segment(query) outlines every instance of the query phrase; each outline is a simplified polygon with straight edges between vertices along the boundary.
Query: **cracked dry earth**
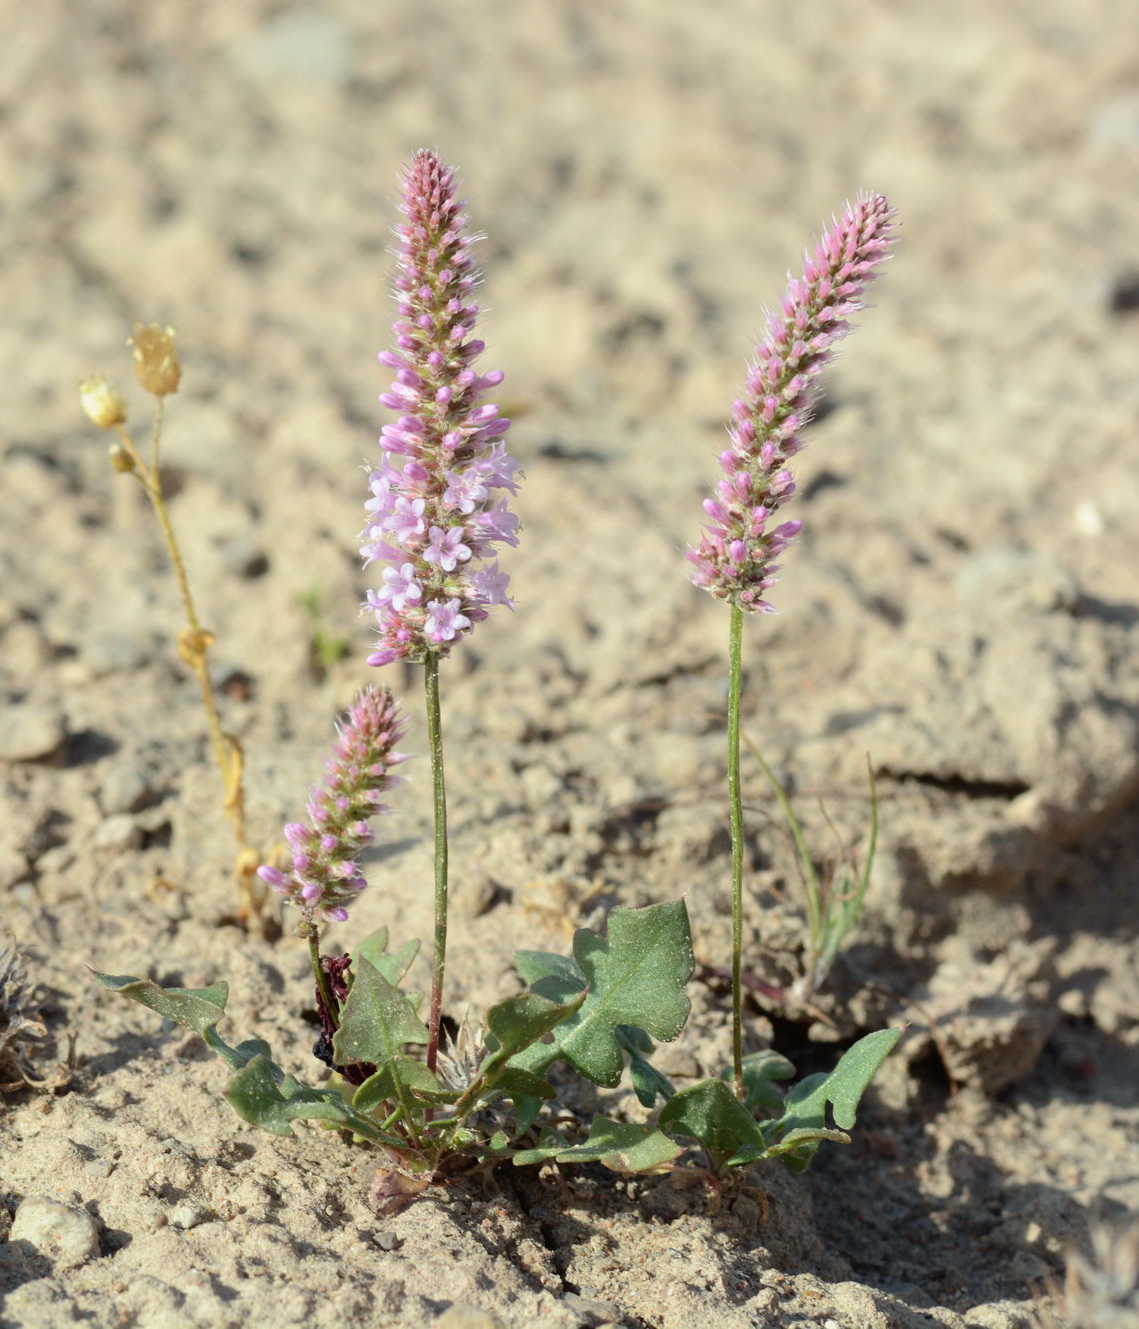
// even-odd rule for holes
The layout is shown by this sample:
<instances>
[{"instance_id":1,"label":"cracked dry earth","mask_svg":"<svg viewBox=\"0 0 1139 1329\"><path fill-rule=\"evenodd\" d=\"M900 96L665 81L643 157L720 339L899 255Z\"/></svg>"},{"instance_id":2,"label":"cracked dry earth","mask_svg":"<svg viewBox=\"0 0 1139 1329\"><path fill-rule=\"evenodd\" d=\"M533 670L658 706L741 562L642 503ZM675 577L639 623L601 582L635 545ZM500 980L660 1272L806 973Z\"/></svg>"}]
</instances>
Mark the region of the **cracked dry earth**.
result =
<instances>
[{"instance_id":1,"label":"cracked dry earth","mask_svg":"<svg viewBox=\"0 0 1139 1329\"><path fill-rule=\"evenodd\" d=\"M1139 80L1130 3L878 0L799 6L764 0L446 4L441 1L44 0L7 8L0 88L0 450L0 899L45 1035L20 1044L34 1073L52 1082L73 1038L76 1065L52 1087L5 1092L0 1116L0 1326L560 1326L1018 1329L1033 1322L1032 1297L1103 1220L1136 1210L1139 1047L1136 508L1139 503ZM232 925L228 843L193 685L176 657L177 601L149 514L79 415L73 385L94 368L129 379L125 335L136 318L176 323L187 369L165 442L172 511L216 650L226 723L246 745L251 835L267 848L316 775L335 712L367 676L356 539L383 384L372 357L386 343L395 168L424 143L462 166L488 273L486 331L525 470L522 546L508 560L519 603L448 662L444 684L456 861L451 1014L511 993L515 947L559 949L612 906L687 896L699 961L714 970L727 956L723 608L689 586L683 566L750 340L809 234L859 187L887 191L904 219L897 255L837 366L801 463L803 536L786 560L777 617L748 625L745 727L790 787L820 858L835 845L816 796L847 843L865 831L867 755L879 786L883 836L867 913L810 1020L751 1005L747 1037L817 1071L868 1028L910 1024L866 1100L850 1147L826 1147L804 1178L761 1169L719 1195L688 1174L625 1181L600 1169L511 1171L428 1195L392 1218L368 1209L369 1154L336 1134L258 1135L219 1100L223 1068L149 1013L93 989L83 965L192 985L229 978L231 1033L267 1038L289 1071L312 1077L313 1008L298 942L257 940ZM408 696L415 761L353 922L403 938L429 935L429 824L417 677L389 673ZM749 764L749 970L785 982L799 961L798 887L775 807ZM661 1064L681 1085L721 1067L728 1050L726 993L711 979L693 984L693 1020ZM316 588L325 631L349 640L348 656L317 678L301 594ZM561 1082L566 1102L621 1116L634 1101Z\"/></svg>"}]
</instances>

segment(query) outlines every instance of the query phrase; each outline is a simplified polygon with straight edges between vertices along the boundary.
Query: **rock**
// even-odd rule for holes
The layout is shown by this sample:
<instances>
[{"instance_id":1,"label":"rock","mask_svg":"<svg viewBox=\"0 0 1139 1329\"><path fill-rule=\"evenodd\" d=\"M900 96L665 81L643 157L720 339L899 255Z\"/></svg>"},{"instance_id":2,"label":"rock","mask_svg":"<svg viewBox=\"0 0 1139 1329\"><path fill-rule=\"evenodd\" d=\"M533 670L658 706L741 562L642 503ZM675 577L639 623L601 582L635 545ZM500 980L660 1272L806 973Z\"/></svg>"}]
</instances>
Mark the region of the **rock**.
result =
<instances>
[{"instance_id":1,"label":"rock","mask_svg":"<svg viewBox=\"0 0 1139 1329\"><path fill-rule=\"evenodd\" d=\"M1033 1329L1040 1322L1031 1303L1006 1301L978 1305L965 1312L964 1319L967 1329Z\"/></svg>"},{"instance_id":2,"label":"rock","mask_svg":"<svg viewBox=\"0 0 1139 1329\"><path fill-rule=\"evenodd\" d=\"M96 829L93 838L93 844L98 849L114 851L118 852L136 848L141 844L142 832L131 815L124 813L118 813L104 819Z\"/></svg>"},{"instance_id":3,"label":"rock","mask_svg":"<svg viewBox=\"0 0 1139 1329\"><path fill-rule=\"evenodd\" d=\"M1125 93L1105 101L1095 112L1088 126L1088 139L1094 145L1101 148L1122 148L1139 149L1139 96L1133 93Z\"/></svg>"},{"instance_id":4,"label":"rock","mask_svg":"<svg viewBox=\"0 0 1139 1329\"><path fill-rule=\"evenodd\" d=\"M620 1308L614 1304L579 1295L572 1292L566 1292L561 1300L565 1306L576 1314L589 1319L594 1325L604 1325L619 1324L623 1318Z\"/></svg>"},{"instance_id":5,"label":"rock","mask_svg":"<svg viewBox=\"0 0 1139 1329\"><path fill-rule=\"evenodd\" d=\"M46 759L59 750L66 738L66 722L58 708L48 703L23 702L9 706L0 712L0 760L17 761L32 761Z\"/></svg>"},{"instance_id":6,"label":"rock","mask_svg":"<svg viewBox=\"0 0 1139 1329\"><path fill-rule=\"evenodd\" d=\"M955 588L961 598L968 601L995 600L1042 612L1077 608L1081 590L1072 574L1057 561L1046 555L1004 547L995 547L981 550L968 559L956 575Z\"/></svg>"},{"instance_id":7,"label":"rock","mask_svg":"<svg viewBox=\"0 0 1139 1329\"><path fill-rule=\"evenodd\" d=\"M46 1197L27 1197L17 1208L10 1235L10 1242L26 1241L45 1257L53 1261L59 1270L77 1268L99 1254L99 1232L95 1219L86 1212Z\"/></svg>"},{"instance_id":8,"label":"rock","mask_svg":"<svg viewBox=\"0 0 1139 1329\"><path fill-rule=\"evenodd\" d=\"M0 822L0 889L4 889L23 879L28 871L27 857L24 851L24 832L15 821L6 816Z\"/></svg>"},{"instance_id":9,"label":"rock","mask_svg":"<svg viewBox=\"0 0 1139 1329\"><path fill-rule=\"evenodd\" d=\"M353 47L351 30L340 17L316 8L297 7L268 19L235 50L236 59L243 71L264 82L285 79L339 87L348 78L352 61Z\"/></svg>"},{"instance_id":10,"label":"rock","mask_svg":"<svg viewBox=\"0 0 1139 1329\"><path fill-rule=\"evenodd\" d=\"M147 662L151 652L149 644L142 639L123 633L108 633L94 637L84 643L82 659L87 668L94 677L100 677L137 668Z\"/></svg>"},{"instance_id":11,"label":"rock","mask_svg":"<svg viewBox=\"0 0 1139 1329\"><path fill-rule=\"evenodd\" d=\"M240 537L223 541L219 547L223 563L228 571L243 579L252 580L264 575L268 571L270 564L268 555L257 543L245 537Z\"/></svg>"},{"instance_id":12,"label":"rock","mask_svg":"<svg viewBox=\"0 0 1139 1329\"><path fill-rule=\"evenodd\" d=\"M106 815L138 812L152 800L154 792L150 771L135 758L125 757L111 763L105 768L98 792L99 805Z\"/></svg>"},{"instance_id":13,"label":"rock","mask_svg":"<svg viewBox=\"0 0 1139 1329\"><path fill-rule=\"evenodd\" d=\"M189 1230L206 1221L208 1215L202 1210L188 1204L184 1204L177 1207L169 1216L169 1222L172 1227L182 1230Z\"/></svg>"},{"instance_id":14,"label":"rock","mask_svg":"<svg viewBox=\"0 0 1139 1329\"><path fill-rule=\"evenodd\" d=\"M433 1329L502 1329L502 1321L495 1315L465 1303L454 1303L433 1322Z\"/></svg>"},{"instance_id":15,"label":"rock","mask_svg":"<svg viewBox=\"0 0 1139 1329\"><path fill-rule=\"evenodd\" d=\"M1125 269L1114 277L1110 285L1108 304L1109 311L1116 316L1133 315L1139 308L1139 273L1133 269Z\"/></svg>"},{"instance_id":16,"label":"rock","mask_svg":"<svg viewBox=\"0 0 1139 1329\"><path fill-rule=\"evenodd\" d=\"M965 938L953 937L944 942L940 965L919 1008L923 1016L932 1019L937 1035L937 1047L955 1081L991 1096L1029 1075L1059 1016L1053 998L1054 974L1052 958L1056 943L1049 937L1030 943L1016 938L988 963L974 953Z\"/></svg>"}]
</instances>

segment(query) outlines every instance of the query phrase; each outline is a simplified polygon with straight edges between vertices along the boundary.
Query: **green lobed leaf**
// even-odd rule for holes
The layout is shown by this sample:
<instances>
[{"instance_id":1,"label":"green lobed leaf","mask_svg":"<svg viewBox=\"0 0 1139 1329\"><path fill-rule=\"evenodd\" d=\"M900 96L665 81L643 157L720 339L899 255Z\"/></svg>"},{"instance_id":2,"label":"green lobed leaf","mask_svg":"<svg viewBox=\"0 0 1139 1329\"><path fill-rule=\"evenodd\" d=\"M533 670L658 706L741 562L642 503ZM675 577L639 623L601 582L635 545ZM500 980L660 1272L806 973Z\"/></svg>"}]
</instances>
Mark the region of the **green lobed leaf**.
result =
<instances>
[{"instance_id":1,"label":"green lobed leaf","mask_svg":"<svg viewBox=\"0 0 1139 1329\"><path fill-rule=\"evenodd\" d=\"M523 1166L554 1160L559 1153L569 1147L564 1136L550 1126L543 1126L539 1133L539 1141L536 1147L516 1153L513 1160L516 1166Z\"/></svg>"},{"instance_id":2,"label":"green lobed leaf","mask_svg":"<svg viewBox=\"0 0 1139 1329\"><path fill-rule=\"evenodd\" d=\"M515 1122L515 1134L520 1137L526 1133L536 1122L542 1107L545 1095L540 1097L522 1094L513 1097ZM512 1070L517 1068L507 1068Z\"/></svg>"},{"instance_id":3,"label":"green lobed leaf","mask_svg":"<svg viewBox=\"0 0 1139 1329\"><path fill-rule=\"evenodd\" d=\"M514 1156L514 1163L520 1166L554 1159L559 1162L579 1162L598 1161L612 1170L624 1173L642 1172L661 1167L679 1156L683 1149L654 1127L615 1122L595 1114L586 1143L567 1146L564 1137L550 1128L543 1128L537 1148L520 1152Z\"/></svg>"},{"instance_id":4,"label":"green lobed leaf","mask_svg":"<svg viewBox=\"0 0 1139 1329\"><path fill-rule=\"evenodd\" d=\"M609 916L607 937L587 929L578 929L574 941L574 959L588 990L580 1009L555 1027L552 1044L534 1044L514 1058L516 1065L540 1074L560 1056L596 1084L611 1088L619 1082L623 1066L622 1050L615 1033L618 1026L633 1025L666 1042L680 1034L691 1006L684 989L695 967L686 907L682 900L634 909L618 907ZM580 991L580 980L564 963L537 981L535 992L562 1003Z\"/></svg>"},{"instance_id":5,"label":"green lobed leaf","mask_svg":"<svg viewBox=\"0 0 1139 1329\"><path fill-rule=\"evenodd\" d=\"M706 1147L718 1166L743 1148L763 1150L765 1146L764 1135L755 1119L723 1080L711 1079L676 1093L660 1113L659 1126L696 1139Z\"/></svg>"},{"instance_id":6,"label":"green lobed leaf","mask_svg":"<svg viewBox=\"0 0 1139 1329\"><path fill-rule=\"evenodd\" d=\"M632 1026L621 1025L615 1031L616 1039L629 1058L630 1079L635 1093L641 1105L652 1109L658 1096L666 1102L676 1093L675 1085L658 1069L647 1058L656 1049L652 1040L645 1031Z\"/></svg>"},{"instance_id":7,"label":"green lobed leaf","mask_svg":"<svg viewBox=\"0 0 1139 1329\"><path fill-rule=\"evenodd\" d=\"M414 1093L437 1097L440 1091L439 1081L425 1064L406 1056L400 1055L386 1062L357 1088L352 1097L352 1106L361 1112L370 1112L384 1102L399 1101L401 1086Z\"/></svg>"},{"instance_id":8,"label":"green lobed leaf","mask_svg":"<svg viewBox=\"0 0 1139 1329\"><path fill-rule=\"evenodd\" d=\"M382 955L386 953L389 937L389 929L385 926L381 926L361 940L357 950L352 953L353 964L357 963L361 954L375 965L373 955Z\"/></svg>"},{"instance_id":9,"label":"green lobed leaf","mask_svg":"<svg viewBox=\"0 0 1139 1329\"><path fill-rule=\"evenodd\" d=\"M780 1114L785 1108L784 1096L771 1082L790 1079L795 1075L795 1068L789 1060L773 1050L769 1049L745 1056L742 1067L745 1091L744 1105L753 1116L761 1109ZM729 1070L724 1077L731 1075Z\"/></svg>"},{"instance_id":10,"label":"green lobed leaf","mask_svg":"<svg viewBox=\"0 0 1139 1329\"><path fill-rule=\"evenodd\" d=\"M826 1103L831 1103L835 1122L840 1129L849 1130L855 1125L858 1103L880 1066L901 1037L903 1030L899 1028L881 1030L865 1036L849 1048L829 1075L809 1077L795 1086L788 1094L785 1114L778 1125L788 1131L801 1127L817 1128L826 1125Z\"/></svg>"},{"instance_id":11,"label":"green lobed leaf","mask_svg":"<svg viewBox=\"0 0 1139 1329\"><path fill-rule=\"evenodd\" d=\"M224 1060L231 1069L238 1071L254 1058L260 1056L271 1058L271 1047L265 1040L256 1038L245 1040L235 1047L229 1046L220 1036L215 1029L211 1028L203 1036L207 1046Z\"/></svg>"},{"instance_id":12,"label":"green lobed leaf","mask_svg":"<svg viewBox=\"0 0 1139 1329\"><path fill-rule=\"evenodd\" d=\"M809 1076L793 1087L788 1094L783 1117L768 1126L768 1136L779 1136L778 1144L769 1145L766 1157L782 1154L785 1165L792 1171L803 1171L808 1167L821 1139L849 1140L843 1133L855 1126L858 1103L873 1077L902 1034L903 1029L885 1029L865 1036L849 1048L831 1073ZM827 1132L826 1111L828 1102L832 1105L834 1119L840 1131Z\"/></svg>"},{"instance_id":13,"label":"green lobed leaf","mask_svg":"<svg viewBox=\"0 0 1139 1329\"><path fill-rule=\"evenodd\" d=\"M583 990L568 1003L560 1004L533 992L507 999L488 1009L486 1017L487 1028L498 1045L488 1062L497 1065L534 1044L580 1008L586 995Z\"/></svg>"},{"instance_id":14,"label":"green lobed leaf","mask_svg":"<svg viewBox=\"0 0 1139 1329\"><path fill-rule=\"evenodd\" d=\"M405 1043L428 1044L429 1036L426 1026L420 1021L407 997L383 976L374 965L362 957L347 999L340 1015L340 1026L333 1039L333 1054L338 1065L360 1062L382 1065L398 1058Z\"/></svg>"},{"instance_id":15,"label":"green lobed leaf","mask_svg":"<svg viewBox=\"0 0 1139 1329\"><path fill-rule=\"evenodd\" d=\"M478 1095L478 1100L485 1103L500 1097L511 1098L517 1107L530 1099L535 1099L539 1102L555 1096L554 1087L541 1077L517 1067L503 1067Z\"/></svg>"},{"instance_id":16,"label":"green lobed leaf","mask_svg":"<svg viewBox=\"0 0 1139 1329\"><path fill-rule=\"evenodd\" d=\"M676 1093L675 1086L659 1069L643 1058L633 1055L629 1060L630 1079L638 1101L647 1108L653 1108L658 1096L667 1103Z\"/></svg>"},{"instance_id":17,"label":"green lobed leaf","mask_svg":"<svg viewBox=\"0 0 1139 1329\"><path fill-rule=\"evenodd\" d=\"M225 1095L239 1116L262 1129L280 1135L291 1134L290 1123L295 1120L322 1120L350 1130L357 1134L397 1145L401 1142L382 1133L375 1124L355 1111L332 1089L313 1089L282 1073L281 1069L265 1056L254 1058L233 1077L225 1091Z\"/></svg>"},{"instance_id":18,"label":"green lobed leaf","mask_svg":"<svg viewBox=\"0 0 1139 1329\"><path fill-rule=\"evenodd\" d=\"M850 1136L845 1131L823 1128L797 1128L766 1149L764 1158L781 1157L784 1166L793 1173L801 1173L809 1167L820 1143L824 1140L844 1144L850 1144Z\"/></svg>"},{"instance_id":19,"label":"green lobed leaf","mask_svg":"<svg viewBox=\"0 0 1139 1329\"><path fill-rule=\"evenodd\" d=\"M367 961L393 986L398 986L418 952L420 944L417 939L410 940L392 954L387 954L388 938L388 929L382 926L361 941L358 948L352 955L354 973L358 971L361 958Z\"/></svg>"},{"instance_id":20,"label":"green lobed leaf","mask_svg":"<svg viewBox=\"0 0 1139 1329\"><path fill-rule=\"evenodd\" d=\"M229 993L229 985L223 980L203 989L188 989L177 987L164 988L150 980L129 976L115 976L92 971L95 980L106 989L118 992L203 1037L223 1016Z\"/></svg>"},{"instance_id":21,"label":"green lobed leaf","mask_svg":"<svg viewBox=\"0 0 1139 1329\"><path fill-rule=\"evenodd\" d=\"M376 1064L379 1073L386 1072L390 1075L391 1096L399 1104L409 1125L423 1118L425 1108L408 1077L420 1077L419 1063L403 1054L402 1049L405 1044L428 1044L429 1034L408 997L392 984L365 958L361 957L346 1001L340 1013L340 1025L333 1038L333 1055L338 1065L359 1062Z\"/></svg>"},{"instance_id":22,"label":"green lobed leaf","mask_svg":"<svg viewBox=\"0 0 1139 1329\"><path fill-rule=\"evenodd\" d=\"M550 952L520 950L515 953L515 966L526 982L533 985L547 978L559 978L575 990L582 990L586 985L586 979L573 958Z\"/></svg>"},{"instance_id":23,"label":"green lobed leaf","mask_svg":"<svg viewBox=\"0 0 1139 1329\"><path fill-rule=\"evenodd\" d=\"M208 1047L234 1070L238 1070L258 1055L270 1056L269 1045L260 1039L245 1040L234 1049L217 1033L216 1024L223 1016L229 993L229 985L222 980L205 989L164 988L150 980L126 976L112 976L91 970L93 975L103 988L118 992L202 1037Z\"/></svg>"}]
</instances>

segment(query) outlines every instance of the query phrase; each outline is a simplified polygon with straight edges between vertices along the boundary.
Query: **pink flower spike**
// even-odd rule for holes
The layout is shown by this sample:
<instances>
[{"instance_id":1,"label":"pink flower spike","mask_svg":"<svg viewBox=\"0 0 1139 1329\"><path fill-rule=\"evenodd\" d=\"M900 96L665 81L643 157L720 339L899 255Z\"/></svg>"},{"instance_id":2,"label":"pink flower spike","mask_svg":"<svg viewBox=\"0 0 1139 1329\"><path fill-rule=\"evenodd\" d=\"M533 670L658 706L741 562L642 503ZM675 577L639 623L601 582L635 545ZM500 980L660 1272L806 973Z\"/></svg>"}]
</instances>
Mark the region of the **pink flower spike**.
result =
<instances>
[{"instance_id":1,"label":"pink flower spike","mask_svg":"<svg viewBox=\"0 0 1139 1329\"><path fill-rule=\"evenodd\" d=\"M398 780L390 770L406 758L393 749L403 736L404 726L389 688L368 686L359 693L338 732L338 740L326 765L326 782L312 789L308 802L309 824L291 823L284 828L290 852L282 866L259 866L257 876L301 909L306 920L347 918L346 907L366 885L355 856L375 839L367 819L387 810L380 800Z\"/></svg>"},{"instance_id":2,"label":"pink flower spike","mask_svg":"<svg viewBox=\"0 0 1139 1329\"><path fill-rule=\"evenodd\" d=\"M502 371L475 368L485 344L473 334L479 311L474 296L480 282L453 173L432 151L420 150L403 173L394 346L378 358L394 377L380 401L399 416L381 432L382 463L370 478L369 520L360 539L364 562L380 564L383 587L368 594L366 605L378 628L377 648L367 659L376 666L400 660L422 662L428 654L445 655L494 605L510 605L506 576L491 559L498 544L516 545L518 520L495 491L517 492L518 467L501 442L510 424L483 395L503 383Z\"/></svg>"},{"instance_id":3,"label":"pink flower spike","mask_svg":"<svg viewBox=\"0 0 1139 1329\"><path fill-rule=\"evenodd\" d=\"M767 318L767 338L758 345L746 376L746 395L732 404L729 431L732 446L720 455L725 480L716 485L716 496L703 502L710 524L705 527L698 547L688 549L691 580L715 596L753 612L775 612L761 596L773 583L774 561L798 534L802 524L798 519L775 525L768 519L793 497L797 485L786 463L803 448L798 432L810 418L814 383L833 355L833 344L852 331L846 319L863 307L861 294L889 253L894 212L884 195L861 195L842 214L805 259L801 278L791 277L777 312Z\"/></svg>"}]
</instances>

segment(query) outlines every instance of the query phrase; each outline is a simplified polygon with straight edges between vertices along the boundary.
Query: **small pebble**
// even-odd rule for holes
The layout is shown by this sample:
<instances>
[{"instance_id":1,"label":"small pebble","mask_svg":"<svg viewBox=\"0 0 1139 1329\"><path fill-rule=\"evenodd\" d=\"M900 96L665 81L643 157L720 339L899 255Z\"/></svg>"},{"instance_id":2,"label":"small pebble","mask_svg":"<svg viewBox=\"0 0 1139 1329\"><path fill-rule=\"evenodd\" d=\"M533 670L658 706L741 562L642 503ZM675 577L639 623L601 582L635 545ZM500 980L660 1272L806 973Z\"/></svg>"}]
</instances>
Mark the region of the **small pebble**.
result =
<instances>
[{"instance_id":1,"label":"small pebble","mask_svg":"<svg viewBox=\"0 0 1139 1329\"><path fill-rule=\"evenodd\" d=\"M109 633L94 638L84 643L82 659L93 675L97 677L138 668L146 662L150 654L150 647L144 640L125 634Z\"/></svg>"},{"instance_id":2,"label":"small pebble","mask_svg":"<svg viewBox=\"0 0 1139 1329\"><path fill-rule=\"evenodd\" d=\"M83 1170L85 1174L97 1178L105 1178L111 1175L114 1170L114 1163L108 1160L102 1159L94 1159L87 1163Z\"/></svg>"},{"instance_id":3,"label":"small pebble","mask_svg":"<svg viewBox=\"0 0 1139 1329\"><path fill-rule=\"evenodd\" d=\"M294 8L267 20L237 46L235 53L244 70L260 80L289 79L340 87L347 79L351 71L353 48L351 29L341 17L312 6Z\"/></svg>"},{"instance_id":4,"label":"small pebble","mask_svg":"<svg viewBox=\"0 0 1139 1329\"><path fill-rule=\"evenodd\" d=\"M1077 530L1080 534L1090 537L1102 535L1105 528L1104 518L1098 507L1089 500L1083 500L1076 505L1073 514L1074 523Z\"/></svg>"},{"instance_id":5,"label":"small pebble","mask_svg":"<svg viewBox=\"0 0 1139 1329\"><path fill-rule=\"evenodd\" d=\"M1109 309L1112 314L1119 316L1135 314L1139 309L1139 272L1129 269L1118 274L1111 283L1109 299Z\"/></svg>"},{"instance_id":6,"label":"small pebble","mask_svg":"<svg viewBox=\"0 0 1139 1329\"><path fill-rule=\"evenodd\" d=\"M172 1227L182 1230L189 1230L206 1221L207 1216L205 1212L191 1205L186 1204L178 1207L170 1214L169 1221Z\"/></svg>"},{"instance_id":7,"label":"small pebble","mask_svg":"<svg viewBox=\"0 0 1139 1329\"><path fill-rule=\"evenodd\" d=\"M1127 93L1109 99L1102 103L1094 115L1088 127L1088 137L1092 144L1102 148L1139 148L1139 96L1133 93Z\"/></svg>"},{"instance_id":8,"label":"small pebble","mask_svg":"<svg viewBox=\"0 0 1139 1329\"><path fill-rule=\"evenodd\" d=\"M1080 588L1073 575L1066 567L1047 555L1001 547L979 550L963 563L955 578L955 588L961 599L993 601L999 599L1017 607L1043 612L1075 609L1080 601Z\"/></svg>"},{"instance_id":9,"label":"small pebble","mask_svg":"<svg viewBox=\"0 0 1139 1329\"><path fill-rule=\"evenodd\" d=\"M141 844L142 832L130 815L125 813L118 813L104 819L96 829L93 838L94 846L99 849L121 851L136 848Z\"/></svg>"},{"instance_id":10,"label":"small pebble","mask_svg":"<svg viewBox=\"0 0 1139 1329\"><path fill-rule=\"evenodd\" d=\"M0 832L0 889L11 886L25 878L28 871L27 857L23 851L16 828L8 824Z\"/></svg>"},{"instance_id":11,"label":"small pebble","mask_svg":"<svg viewBox=\"0 0 1139 1329\"><path fill-rule=\"evenodd\" d=\"M490 911L498 901L500 894L499 888L494 881L486 877L480 877L467 885L462 891L457 893L460 906L474 917L481 917Z\"/></svg>"},{"instance_id":12,"label":"small pebble","mask_svg":"<svg viewBox=\"0 0 1139 1329\"><path fill-rule=\"evenodd\" d=\"M42 1255L54 1261L60 1270L76 1268L99 1254L99 1232L95 1219L84 1210L76 1209L46 1197L27 1197L17 1208L10 1235L10 1242L27 1241Z\"/></svg>"},{"instance_id":13,"label":"small pebble","mask_svg":"<svg viewBox=\"0 0 1139 1329\"><path fill-rule=\"evenodd\" d=\"M41 877L57 874L67 870L75 860L75 851L69 844L62 844L53 846L37 856L35 863L37 874Z\"/></svg>"},{"instance_id":14,"label":"small pebble","mask_svg":"<svg viewBox=\"0 0 1139 1329\"><path fill-rule=\"evenodd\" d=\"M562 1298L563 1304L579 1315L589 1317L598 1325L619 1323L623 1319L621 1309L614 1304L579 1295L568 1291Z\"/></svg>"},{"instance_id":15,"label":"small pebble","mask_svg":"<svg viewBox=\"0 0 1139 1329\"><path fill-rule=\"evenodd\" d=\"M59 750L66 738L66 725L62 713L53 705L28 702L11 705L0 711L0 760L17 761L32 761L47 758Z\"/></svg>"},{"instance_id":16,"label":"small pebble","mask_svg":"<svg viewBox=\"0 0 1139 1329\"><path fill-rule=\"evenodd\" d=\"M270 565L268 556L262 547L247 538L241 537L224 541L219 548L223 563L227 570L243 579L252 580L262 576L268 571Z\"/></svg>"},{"instance_id":17,"label":"small pebble","mask_svg":"<svg viewBox=\"0 0 1139 1329\"><path fill-rule=\"evenodd\" d=\"M397 1250L402 1244L396 1233L386 1231L379 1233L375 1239L375 1244L382 1250L389 1252Z\"/></svg>"},{"instance_id":18,"label":"small pebble","mask_svg":"<svg viewBox=\"0 0 1139 1329\"><path fill-rule=\"evenodd\" d=\"M135 758L125 757L109 764L105 769L98 793L100 807L106 815L138 812L151 800L154 792L149 770Z\"/></svg>"},{"instance_id":19,"label":"small pebble","mask_svg":"<svg viewBox=\"0 0 1139 1329\"><path fill-rule=\"evenodd\" d=\"M502 1329L502 1321L491 1313L465 1303L454 1303L433 1322L433 1329Z\"/></svg>"}]
</instances>

